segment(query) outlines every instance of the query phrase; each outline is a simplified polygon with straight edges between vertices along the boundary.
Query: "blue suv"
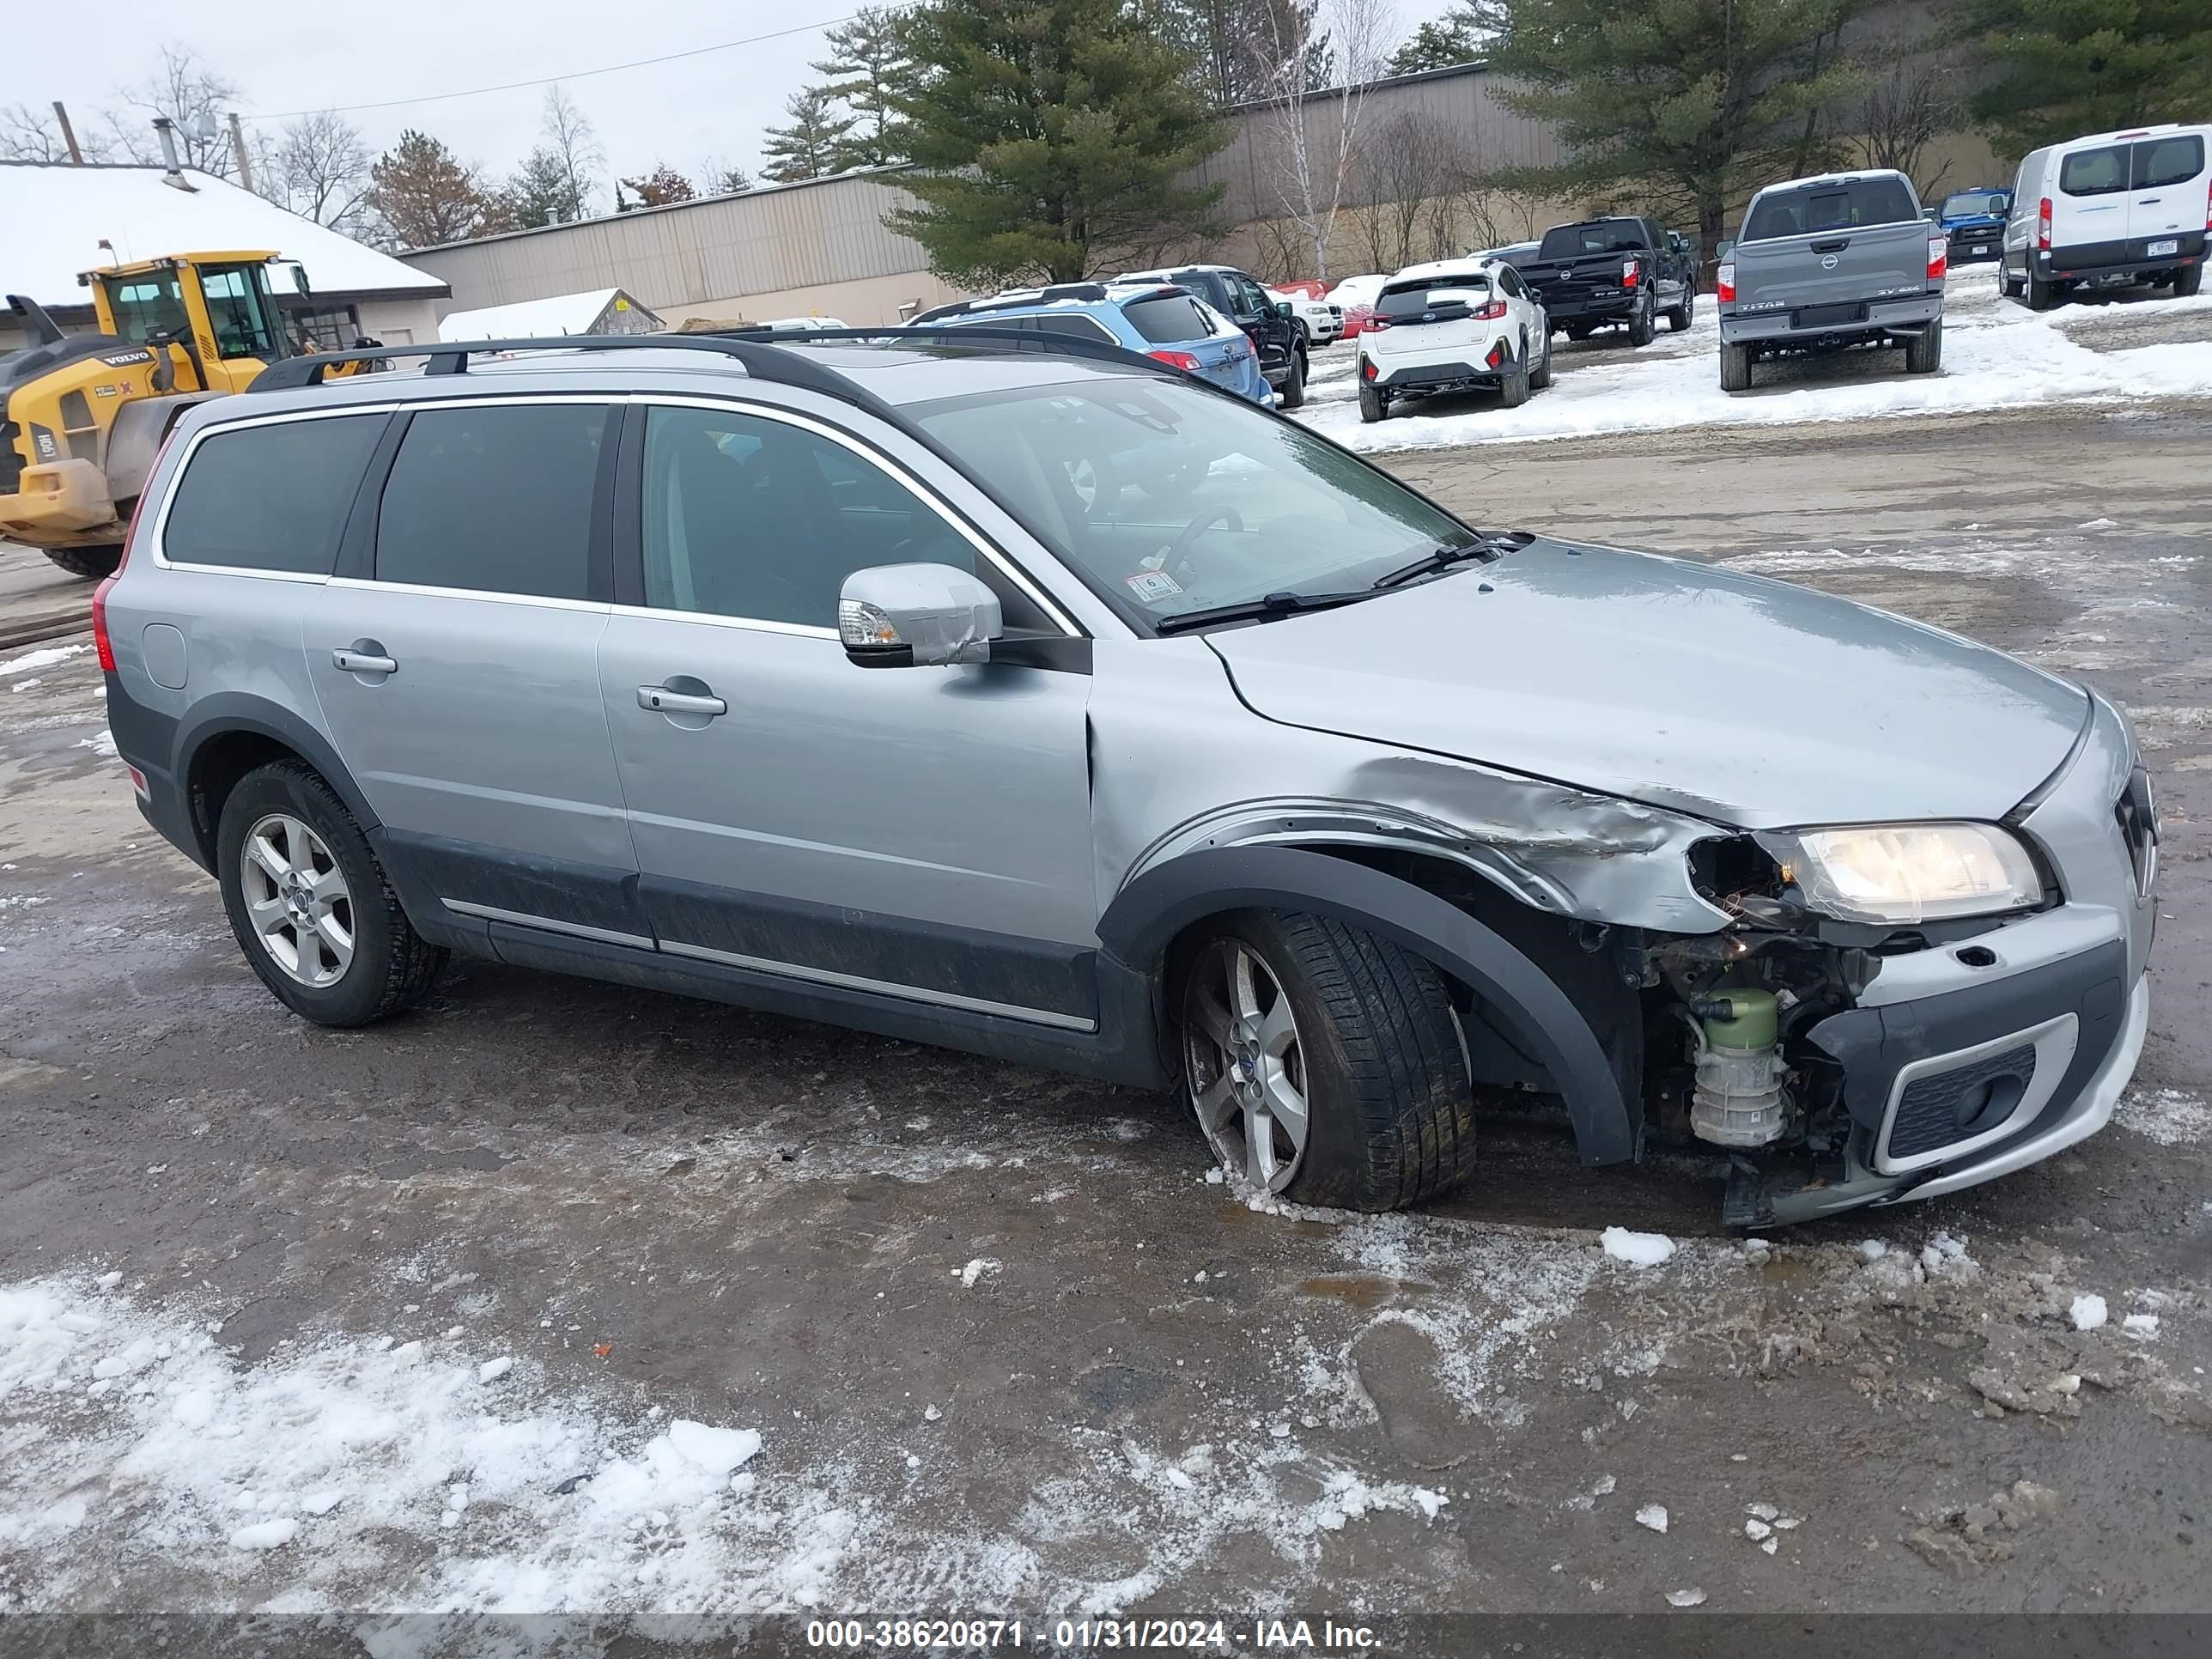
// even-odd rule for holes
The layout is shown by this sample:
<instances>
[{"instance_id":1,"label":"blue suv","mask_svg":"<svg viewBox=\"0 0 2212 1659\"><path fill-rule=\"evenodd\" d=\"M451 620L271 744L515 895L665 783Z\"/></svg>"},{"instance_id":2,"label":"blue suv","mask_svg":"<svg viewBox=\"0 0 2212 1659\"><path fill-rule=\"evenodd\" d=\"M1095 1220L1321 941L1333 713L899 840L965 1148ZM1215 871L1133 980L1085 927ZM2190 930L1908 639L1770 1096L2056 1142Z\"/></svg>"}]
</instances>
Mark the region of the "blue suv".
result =
<instances>
[{"instance_id":1,"label":"blue suv","mask_svg":"<svg viewBox=\"0 0 2212 1659\"><path fill-rule=\"evenodd\" d=\"M1276 398L1263 374L1255 349L1241 328L1207 307L1187 289L1172 283L1064 283L961 301L921 313L909 325L939 329L970 324L999 329L1030 330L1112 343L1163 362L1265 407L1275 407Z\"/></svg>"}]
</instances>

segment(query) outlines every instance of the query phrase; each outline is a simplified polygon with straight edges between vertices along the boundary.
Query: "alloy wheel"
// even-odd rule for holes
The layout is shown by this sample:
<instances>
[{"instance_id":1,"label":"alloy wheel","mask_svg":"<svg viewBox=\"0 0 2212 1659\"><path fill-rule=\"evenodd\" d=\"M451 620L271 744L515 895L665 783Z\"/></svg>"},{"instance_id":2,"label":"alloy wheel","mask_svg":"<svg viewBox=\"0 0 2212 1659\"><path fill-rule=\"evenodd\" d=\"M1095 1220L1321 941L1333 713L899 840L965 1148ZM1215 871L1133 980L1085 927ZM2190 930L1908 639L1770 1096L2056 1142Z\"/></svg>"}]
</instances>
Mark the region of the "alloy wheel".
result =
<instances>
[{"instance_id":1,"label":"alloy wheel","mask_svg":"<svg viewBox=\"0 0 2212 1659\"><path fill-rule=\"evenodd\" d=\"M1307 1071L1291 1003L1281 983L1254 949L1238 939L1223 939L1210 944L1191 969L1184 994L1186 1084L1202 1129L1219 1163L1269 1194L1280 1192L1294 1180L1303 1158L1308 1138Z\"/></svg>"},{"instance_id":2,"label":"alloy wheel","mask_svg":"<svg viewBox=\"0 0 2212 1659\"><path fill-rule=\"evenodd\" d=\"M352 899L345 878L326 842L304 822L288 814L274 813L262 817L249 830L240 851L241 890L255 935L273 961L293 980L313 988L328 988L344 975L355 955L356 941Z\"/></svg>"}]
</instances>

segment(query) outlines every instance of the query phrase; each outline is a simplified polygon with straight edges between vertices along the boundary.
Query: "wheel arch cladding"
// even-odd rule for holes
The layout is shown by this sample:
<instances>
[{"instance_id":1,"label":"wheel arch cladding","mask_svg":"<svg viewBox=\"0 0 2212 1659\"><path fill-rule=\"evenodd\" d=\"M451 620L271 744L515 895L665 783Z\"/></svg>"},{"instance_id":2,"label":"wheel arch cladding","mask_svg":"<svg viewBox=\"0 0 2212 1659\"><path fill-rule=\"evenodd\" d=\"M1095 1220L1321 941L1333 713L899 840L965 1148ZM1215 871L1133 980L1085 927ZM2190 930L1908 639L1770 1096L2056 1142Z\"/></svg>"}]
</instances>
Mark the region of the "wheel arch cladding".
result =
<instances>
[{"instance_id":1,"label":"wheel arch cladding","mask_svg":"<svg viewBox=\"0 0 2212 1659\"><path fill-rule=\"evenodd\" d=\"M1501 935L1438 896L1390 874L1327 854L1283 847L1225 847L1194 850L1138 876L1115 896L1097 926L1102 944L1118 960L1146 973L1157 969L1172 941L1207 916L1247 908L1287 909L1333 916L1399 943L1468 984L1538 1056L1562 1093L1584 1163L1596 1164L1630 1161L1640 1154L1642 1100L1624 1091L1603 1042L1567 993L1533 960Z\"/></svg>"},{"instance_id":2,"label":"wheel arch cladding","mask_svg":"<svg viewBox=\"0 0 2212 1659\"><path fill-rule=\"evenodd\" d=\"M191 828L208 867L212 868L222 800L240 778L261 764L288 757L301 760L323 777L366 834L380 824L331 745L301 717L275 703L243 693L227 693L204 699L179 726L172 773L185 793Z\"/></svg>"}]
</instances>

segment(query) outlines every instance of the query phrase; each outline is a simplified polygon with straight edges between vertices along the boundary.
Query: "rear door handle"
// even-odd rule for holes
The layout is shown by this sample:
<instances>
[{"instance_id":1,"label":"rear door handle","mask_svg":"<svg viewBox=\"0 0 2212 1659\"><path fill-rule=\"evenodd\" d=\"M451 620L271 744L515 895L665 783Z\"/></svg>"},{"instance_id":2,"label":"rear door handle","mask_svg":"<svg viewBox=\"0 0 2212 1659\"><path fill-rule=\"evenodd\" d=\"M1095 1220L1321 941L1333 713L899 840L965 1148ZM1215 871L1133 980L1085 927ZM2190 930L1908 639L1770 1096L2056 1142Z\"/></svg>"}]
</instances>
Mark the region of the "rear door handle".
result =
<instances>
[{"instance_id":1,"label":"rear door handle","mask_svg":"<svg viewBox=\"0 0 2212 1659\"><path fill-rule=\"evenodd\" d=\"M396 660L388 656L364 653L356 649L337 648L332 651L332 659L336 667L345 672L388 675L396 672L398 665Z\"/></svg>"},{"instance_id":2,"label":"rear door handle","mask_svg":"<svg viewBox=\"0 0 2212 1659\"><path fill-rule=\"evenodd\" d=\"M719 716L727 713L726 701L717 696L676 691L661 685L641 685L635 689L638 706L651 711Z\"/></svg>"}]
</instances>

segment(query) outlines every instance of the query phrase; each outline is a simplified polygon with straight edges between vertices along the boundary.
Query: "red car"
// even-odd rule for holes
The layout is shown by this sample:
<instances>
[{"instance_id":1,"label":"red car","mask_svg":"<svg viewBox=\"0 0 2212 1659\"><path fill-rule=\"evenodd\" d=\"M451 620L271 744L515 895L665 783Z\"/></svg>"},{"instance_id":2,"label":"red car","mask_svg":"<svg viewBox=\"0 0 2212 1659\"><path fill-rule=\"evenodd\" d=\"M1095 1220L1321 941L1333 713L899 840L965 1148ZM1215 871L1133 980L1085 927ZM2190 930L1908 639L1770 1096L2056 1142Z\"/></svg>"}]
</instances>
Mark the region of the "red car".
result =
<instances>
[{"instance_id":1,"label":"red car","mask_svg":"<svg viewBox=\"0 0 2212 1659\"><path fill-rule=\"evenodd\" d=\"M1317 279L1304 279L1271 284L1279 293L1299 295L1310 299L1320 300L1327 297L1329 283Z\"/></svg>"},{"instance_id":2,"label":"red car","mask_svg":"<svg viewBox=\"0 0 2212 1659\"><path fill-rule=\"evenodd\" d=\"M1344 278L1330 289L1326 298L1340 307L1343 313L1343 339L1355 338L1365 330L1373 313L1376 301L1389 278L1380 274L1365 274Z\"/></svg>"}]
</instances>

